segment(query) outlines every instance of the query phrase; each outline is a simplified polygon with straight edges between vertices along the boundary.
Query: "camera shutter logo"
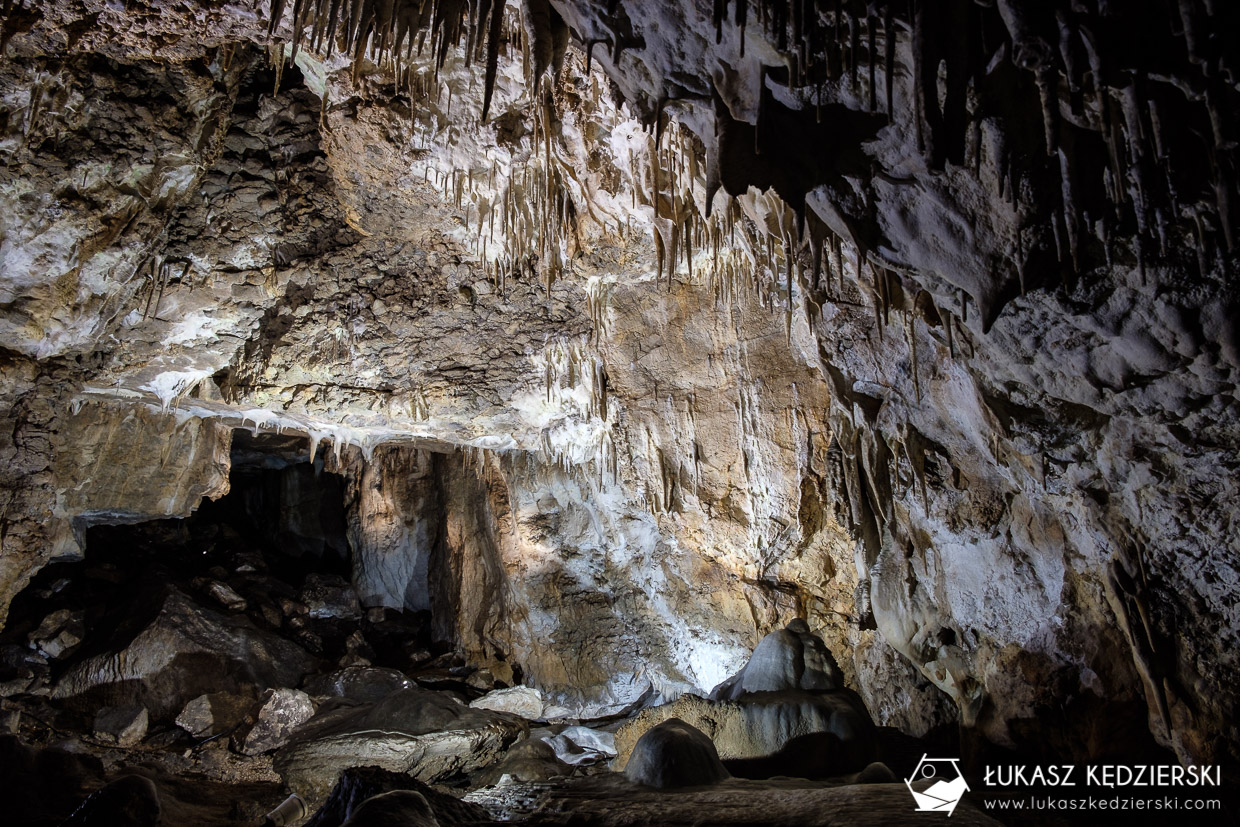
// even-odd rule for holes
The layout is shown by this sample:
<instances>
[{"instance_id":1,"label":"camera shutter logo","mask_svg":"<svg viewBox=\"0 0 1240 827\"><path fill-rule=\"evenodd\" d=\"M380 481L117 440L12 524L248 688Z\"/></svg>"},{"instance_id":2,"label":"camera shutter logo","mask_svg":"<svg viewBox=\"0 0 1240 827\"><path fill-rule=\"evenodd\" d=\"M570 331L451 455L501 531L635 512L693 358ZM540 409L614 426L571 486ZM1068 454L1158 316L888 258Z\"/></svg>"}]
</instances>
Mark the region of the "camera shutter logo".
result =
<instances>
[{"instance_id":1,"label":"camera shutter logo","mask_svg":"<svg viewBox=\"0 0 1240 827\"><path fill-rule=\"evenodd\" d=\"M970 789L959 766L959 758L931 758L925 753L910 777L905 780L906 785L917 803L916 812L944 812L950 817L964 793ZM918 781L931 782L922 790L914 789L913 783Z\"/></svg>"}]
</instances>

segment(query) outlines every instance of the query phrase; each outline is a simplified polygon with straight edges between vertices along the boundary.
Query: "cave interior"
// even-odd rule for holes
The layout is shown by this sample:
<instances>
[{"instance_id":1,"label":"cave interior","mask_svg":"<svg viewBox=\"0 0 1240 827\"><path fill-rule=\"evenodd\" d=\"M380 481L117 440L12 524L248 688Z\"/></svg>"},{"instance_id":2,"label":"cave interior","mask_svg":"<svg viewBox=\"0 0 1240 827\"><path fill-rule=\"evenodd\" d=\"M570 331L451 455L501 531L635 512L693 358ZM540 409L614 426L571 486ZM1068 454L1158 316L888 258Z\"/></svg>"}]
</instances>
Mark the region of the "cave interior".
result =
<instances>
[{"instance_id":1,"label":"cave interior","mask_svg":"<svg viewBox=\"0 0 1240 827\"><path fill-rule=\"evenodd\" d=\"M1210 0L129 0L124 3L0 1L0 791L15 825L920 824L933 809L974 825L1166 824L1172 808L1205 825L1240 820L1240 259L1240 4Z\"/></svg>"}]
</instances>

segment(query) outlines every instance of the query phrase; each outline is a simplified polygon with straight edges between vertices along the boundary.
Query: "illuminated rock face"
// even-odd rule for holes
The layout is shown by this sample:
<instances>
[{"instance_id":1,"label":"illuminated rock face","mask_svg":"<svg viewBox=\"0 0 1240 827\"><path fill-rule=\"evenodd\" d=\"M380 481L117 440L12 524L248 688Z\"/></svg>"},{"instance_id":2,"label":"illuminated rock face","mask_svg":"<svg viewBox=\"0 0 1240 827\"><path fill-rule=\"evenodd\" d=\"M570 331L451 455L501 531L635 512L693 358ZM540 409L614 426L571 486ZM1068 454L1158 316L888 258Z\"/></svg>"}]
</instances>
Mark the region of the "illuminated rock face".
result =
<instances>
[{"instance_id":1,"label":"illuminated rock face","mask_svg":"<svg viewBox=\"0 0 1240 827\"><path fill-rule=\"evenodd\" d=\"M266 4L146 2L76 21L75 4L47 3L9 18L0 128L0 458L0 595L6 603L48 559L79 556L86 526L184 514L227 491L240 429L288 437L287 450L343 476L354 579L364 605L431 609L436 636L497 676L519 673L554 703L575 711L618 711L652 696L708 691L740 668L759 638L801 616L819 634L878 722L919 734L958 720L997 745L1093 755L1158 742L1197 762L1235 758L1238 551L1232 526L1237 472L1234 216L1235 56L1201 8L1138 43L1125 35L1142 10L1048 13L1040 3L955 4L943 19L909 20L905 7L811 24L751 13L744 28L692 3L529 3L526 28L500 20L488 121L483 125L491 18L459 29L479 50L472 67L455 44L402 57L403 83L368 59L352 62L307 40L279 72L272 65ZM821 63L778 39L781 24L831 30ZM452 43L454 22L400 17L399 29L432 27ZM271 31L280 42L294 39L291 8ZM561 52L565 27L592 52Z\"/></svg>"}]
</instances>

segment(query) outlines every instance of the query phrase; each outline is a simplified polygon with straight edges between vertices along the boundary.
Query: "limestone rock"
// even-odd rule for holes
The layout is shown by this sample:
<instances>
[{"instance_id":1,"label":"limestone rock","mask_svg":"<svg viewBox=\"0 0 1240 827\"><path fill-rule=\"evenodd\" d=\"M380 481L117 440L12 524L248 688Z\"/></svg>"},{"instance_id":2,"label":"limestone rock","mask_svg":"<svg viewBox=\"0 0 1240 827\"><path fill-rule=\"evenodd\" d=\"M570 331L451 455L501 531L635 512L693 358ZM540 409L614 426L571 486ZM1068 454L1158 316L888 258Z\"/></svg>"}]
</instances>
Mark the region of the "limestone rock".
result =
<instances>
[{"instance_id":1,"label":"limestone rock","mask_svg":"<svg viewBox=\"0 0 1240 827\"><path fill-rule=\"evenodd\" d=\"M520 782L543 782L559 777L567 777L573 775L573 766L561 760L552 746L544 740L536 739L529 739L520 742L509 749L502 759L476 776L475 781L480 786L493 786L504 782L504 779Z\"/></svg>"},{"instance_id":2,"label":"limestone rock","mask_svg":"<svg viewBox=\"0 0 1240 827\"><path fill-rule=\"evenodd\" d=\"M784 629L771 632L759 642L749 660L740 672L713 690L709 696L713 699L733 700L752 692L795 690L825 692L843 688L843 676L834 658L819 636L812 633L804 620L797 618Z\"/></svg>"},{"instance_id":3,"label":"limestone rock","mask_svg":"<svg viewBox=\"0 0 1240 827\"><path fill-rule=\"evenodd\" d=\"M335 618L345 620L357 620L363 617L355 588L338 576L313 573L306 577L305 583L299 596L300 602L306 606L309 616L315 618Z\"/></svg>"},{"instance_id":4,"label":"limestone rock","mask_svg":"<svg viewBox=\"0 0 1240 827\"><path fill-rule=\"evenodd\" d=\"M31 650L27 647L10 644L0 644L0 698L26 693L46 692L46 683L50 674L47 658L43 655Z\"/></svg>"},{"instance_id":5,"label":"limestone rock","mask_svg":"<svg viewBox=\"0 0 1240 827\"><path fill-rule=\"evenodd\" d=\"M207 594L231 611L244 611L247 605L246 599L240 595L228 584L218 581L211 581L205 588Z\"/></svg>"},{"instance_id":6,"label":"limestone rock","mask_svg":"<svg viewBox=\"0 0 1240 827\"><path fill-rule=\"evenodd\" d=\"M124 747L131 747L139 744L146 735L149 724L149 717L145 707L134 705L121 707L107 707L100 710L94 719L94 733L97 738Z\"/></svg>"},{"instance_id":7,"label":"limestone rock","mask_svg":"<svg viewBox=\"0 0 1240 827\"><path fill-rule=\"evenodd\" d=\"M551 746L559 759L574 766L594 763L615 758L617 754L615 737L613 733L589 728L584 726L570 726L552 736L544 736L544 740Z\"/></svg>"},{"instance_id":8,"label":"limestone rock","mask_svg":"<svg viewBox=\"0 0 1240 827\"><path fill-rule=\"evenodd\" d=\"M845 688L831 693L776 692L752 694L739 701L713 701L688 694L665 706L646 709L616 733L617 758L613 766L623 769L640 736L665 720L678 719L701 730L711 738L722 760L728 761L733 773L755 778L775 775L826 776L860 770L876 757L877 748L875 728L858 696Z\"/></svg>"},{"instance_id":9,"label":"limestone rock","mask_svg":"<svg viewBox=\"0 0 1240 827\"><path fill-rule=\"evenodd\" d=\"M315 709L310 697L306 693L293 689L281 688L268 691L253 716L253 724L235 733L233 739L238 751L245 755L256 755L271 751L284 745L297 728L313 717Z\"/></svg>"},{"instance_id":10,"label":"limestone rock","mask_svg":"<svg viewBox=\"0 0 1240 827\"><path fill-rule=\"evenodd\" d=\"M396 790L366 799L341 827L440 827L428 802L420 793L410 790Z\"/></svg>"},{"instance_id":11,"label":"limestone rock","mask_svg":"<svg viewBox=\"0 0 1240 827\"><path fill-rule=\"evenodd\" d=\"M189 701L176 718L175 723L180 727L196 737L209 737L230 731L242 722L254 706L256 700L252 696L221 692L200 695Z\"/></svg>"},{"instance_id":12,"label":"limestone rock","mask_svg":"<svg viewBox=\"0 0 1240 827\"><path fill-rule=\"evenodd\" d=\"M83 612L66 609L59 609L46 616L36 630L30 634L30 645L49 658L56 659L76 648L81 642L85 631Z\"/></svg>"},{"instance_id":13,"label":"limestone rock","mask_svg":"<svg viewBox=\"0 0 1240 827\"><path fill-rule=\"evenodd\" d=\"M496 678L493 672L488 668L482 668L472 671L465 679L465 683L470 687L484 691L490 691L494 689L496 684Z\"/></svg>"},{"instance_id":14,"label":"limestone rock","mask_svg":"<svg viewBox=\"0 0 1240 827\"><path fill-rule=\"evenodd\" d=\"M60 699L101 702L143 703L156 719L169 718L181 711L188 700L207 692L234 691L247 684L268 687L298 685L304 675L314 669L316 661L301 648L257 627L244 616L226 616L198 606L173 588L162 601L154 618L116 650L88 658L72 666L54 687L53 696Z\"/></svg>"},{"instance_id":15,"label":"limestone rock","mask_svg":"<svg viewBox=\"0 0 1240 827\"><path fill-rule=\"evenodd\" d=\"M541 692L536 687L518 686L509 688L492 690L485 695L470 702L470 708L484 709L508 713L532 720L536 720L542 718L544 706Z\"/></svg>"},{"instance_id":16,"label":"limestone rock","mask_svg":"<svg viewBox=\"0 0 1240 827\"><path fill-rule=\"evenodd\" d=\"M429 784L454 773L474 771L494 761L506 747L527 731L522 719L486 710L472 709L439 693L410 687L393 693L377 703L322 712L302 727L287 746L277 752L273 766L291 789L313 802L324 800L339 773L346 768L373 765L404 773Z\"/></svg>"},{"instance_id":17,"label":"limestone rock","mask_svg":"<svg viewBox=\"0 0 1240 827\"><path fill-rule=\"evenodd\" d=\"M359 702L375 702L400 689L408 688L414 684L402 673L394 669L366 666L351 666L330 673L314 676L307 680L303 687L309 695L337 697Z\"/></svg>"},{"instance_id":18,"label":"limestone rock","mask_svg":"<svg viewBox=\"0 0 1240 827\"><path fill-rule=\"evenodd\" d=\"M731 777L720 761L719 755L710 737L698 729L676 718L671 718L646 731L636 743L624 769L625 776L632 782L660 789L701 786L715 784Z\"/></svg>"},{"instance_id":19,"label":"limestone rock","mask_svg":"<svg viewBox=\"0 0 1240 827\"><path fill-rule=\"evenodd\" d=\"M880 784L897 783L899 780L893 771L883 762L873 762L865 767L856 777L856 783L861 784Z\"/></svg>"},{"instance_id":20,"label":"limestone rock","mask_svg":"<svg viewBox=\"0 0 1240 827\"><path fill-rule=\"evenodd\" d=\"M418 781L406 774L383 769L377 766L345 768L333 786L327 799L303 827L339 827L353 815L363 803L375 797L392 791L403 790L416 792L429 804L438 822L445 827L450 825L482 823L488 821L487 812L480 807L438 791Z\"/></svg>"}]
</instances>

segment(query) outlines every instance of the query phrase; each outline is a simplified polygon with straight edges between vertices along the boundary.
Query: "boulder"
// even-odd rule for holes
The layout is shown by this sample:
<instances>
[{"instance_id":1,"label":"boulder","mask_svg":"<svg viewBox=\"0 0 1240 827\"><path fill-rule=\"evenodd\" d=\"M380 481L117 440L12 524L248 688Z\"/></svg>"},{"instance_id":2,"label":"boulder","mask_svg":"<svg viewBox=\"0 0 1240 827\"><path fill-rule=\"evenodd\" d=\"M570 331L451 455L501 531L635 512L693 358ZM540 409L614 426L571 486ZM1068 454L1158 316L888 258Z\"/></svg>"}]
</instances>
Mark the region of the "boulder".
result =
<instances>
[{"instance_id":1,"label":"boulder","mask_svg":"<svg viewBox=\"0 0 1240 827\"><path fill-rule=\"evenodd\" d=\"M180 727L196 737L210 737L230 731L243 722L253 707L256 699L252 696L221 692L200 695L188 702L177 717L175 723Z\"/></svg>"},{"instance_id":2,"label":"boulder","mask_svg":"<svg viewBox=\"0 0 1240 827\"><path fill-rule=\"evenodd\" d=\"M247 601L231 587L225 583L218 581L211 581L204 585L205 592L216 601L231 611L237 612L246 610Z\"/></svg>"},{"instance_id":3,"label":"boulder","mask_svg":"<svg viewBox=\"0 0 1240 827\"><path fill-rule=\"evenodd\" d=\"M712 785L728 779L730 775L721 762L714 744L708 736L700 730L676 718L672 718L663 722L644 733L635 745L625 768L625 775L631 782L661 789Z\"/></svg>"},{"instance_id":4,"label":"boulder","mask_svg":"<svg viewBox=\"0 0 1240 827\"><path fill-rule=\"evenodd\" d=\"M245 755L257 755L274 750L284 745L296 729L314 716L315 708L310 698L306 693L293 689L282 688L268 691L250 720L254 721L249 727L244 726L232 737L237 751Z\"/></svg>"},{"instance_id":5,"label":"boulder","mask_svg":"<svg viewBox=\"0 0 1240 827\"><path fill-rule=\"evenodd\" d=\"M874 762L867 765L857 776L854 783L861 784L876 784L897 783L899 779L891 769L883 762Z\"/></svg>"},{"instance_id":6,"label":"boulder","mask_svg":"<svg viewBox=\"0 0 1240 827\"><path fill-rule=\"evenodd\" d=\"M365 666L351 666L329 673L312 677L305 682L303 689L311 695L321 697L336 697L358 702L376 702L397 690L411 687L413 683L402 673L394 669Z\"/></svg>"},{"instance_id":7,"label":"boulder","mask_svg":"<svg viewBox=\"0 0 1240 827\"><path fill-rule=\"evenodd\" d=\"M100 710L95 717L93 729L95 737L104 742L117 744L122 747L131 747L139 744L146 735L149 724L149 717L146 708L139 705L131 705L120 707L106 707Z\"/></svg>"},{"instance_id":8,"label":"boulder","mask_svg":"<svg viewBox=\"0 0 1240 827\"><path fill-rule=\"evenodd\" d=\"M644 710L616 732L617 768L623 768L637 741L651 728L669 719L679 719L706 732L734 774L753 778L783 775L818 777L858 771L877 758L877 738L875 728L860 698L847 688L828 693L768 692L749 695L739 701L713 701L688 694L669 704Z\"/></svg>"},{"instance_id":9,"label":"boulder","mask_svg":"<svg viewBox=\"0 0 1240 827\"><path fill-rule=\"evenodd\" d=\"M793 690L812 692L827 692L844 688L843 676L834 658L821 639L810 631L804 620L797 618L784 629L767 634L759 643L743 669L710 692L710 698L716 700L735 700L748 693Z\"/></svg>"},{"instance_id":10,"label":"boulder","mask_svg":"<svg viewBox=\"0 0 1240 827\"><path fill-rule=\"evenodd\" d=\"M235 692L250 684L261 688L299 685L303 677L316 669L317 661L301 648L269 632L260 630L245 616L227 615L203 608L175 589L169 589L151 620L109 651L86 659L69 668L52 690L54 698L76 701L83 705L119 705L138 703L146 706L155 719L168 719L180 712L189 700L205 693L224 691Z\"/></svg>"},{"instance_id":11,"label":"boulder","mask_svg":"<svg viewBox=\"0 0 1240 827\"><path fill-rule=\"evenodd\" d=\"M299 597L309 616L318 619L333 618L345 620L361 620L362 612L356 591L353 586L339 576L313 573L307 575Z\"/></svg>"},{"instance_id":12,"label":"boulder","mask_svg":"<svg viewBox=\"0 0 1240 827\"><path fill-rule=\"evenodd\" d=\"M161 823L161 805L158 792L154 783L148 779L137 775L127 775L94 792L60 827L155 827Z\"/></svg>"},{"instance_id":13,"label":"boulder","mask_svg":"<svg viewBox=\"0 0 1240 827\"><path fill-rule=\"evenodd\" d=\"M355 814L364 802L380 795L396 790L409 790L417 793L427 802L440 825L473 824L489 821L487 813L479 806L437 791L405 774L386 770L376 766L350 768L343 771L323 804L303 827L339 827Z\"/></svg>"},{"instance_id":14,"label":"boulder","mask_svg":"<svg viewBox=\"0 0 1240 827\"><path fill-rule=\"evenodd\" d=\"M552 748L558 758L568 764L576 766L596 763L616 757L615 734L580 726L571 726L554 735L543 738Z\"/></svg>"},{"instance_id":15,"label":"boulder","mask_svg":"<svg viewBox=\"0 0 1240 827\"><path fill-rule=\"evenodd\" d=\"M483 668L472 671L465 679L466 685L482 691L487 691L495 689L496 685L496 677L490 669L486 668Z\"/></svg>"},{"instance_id":16,"label":"boulder","mask_svg":"<svg viewBox=\"0 0 1240 827\"><path fill-rule=\"evenodd\" d=\"M528 719L537 720L542 716L544 706L541 692L534 687L518 686L509 688L494 690L470 703L470 707L509 713Z\"/></svg>"},{"instance_id":17,"label":"boulder","mask_svg":"<svg viewBox=\"0 0 1240 827\"><path fill-rule=\"evenodd\" d=\"M47 657L24 646L13 644L0 644L0 699L22 694L46 694L46 686L50 672Z\"/></svg>"},{"instance_id":18,"label":"boulder","mask_svg":"<svg viewBox=\"0 0 1240 827\"><path fill-rule=\"evenodd\" d=\"M342 827L439 827L439 823L426 799L420 793L410 790L396 790L366 799Z\"/></svg>"},{"instance_id":19,"label":"boulder","mask_svg":"<svg viewBox=\"0 0 1240 827\"><path fill-rule=\"evenodd\" d=\"M343 707L322 712L302 727L288 745L276 754L274 767L292 790L313 802L323 801L341 771L351 767L375 765L431 783L457 773L470 773L493 762L507 747L527 732L527 724L517 717L488 710L472 709L440 693L409 687L393 693L377 703Z\"/></svg>"},{"instance_id":20,"label":"boulder","mask_svg":"<svg viewBox=\"0 0 1240 827\"><path fill-rule=\"evenodd\" d=\"M532 783L547 781L554 778L572 776L574 767L558 759L556 752L550 744L540 739L529 739L521 742L512 747L500 761L485 770L476 777L476 783L481 786L493 786L500 783L506 777L512 781Z\"/></svg>"},{"instance_id":21,"label":"boulder","mask_svg":"<svg viewBox=\"0 0 1240 827\"><path fill-rule=\"evenodd\" d=\"M46 616L40 624L30 635L29 639L32 647L48 658L56 659L76 648L82 641L85 631L84 612L66 609L59 609Z\"/></svg>"}]
</instances>

